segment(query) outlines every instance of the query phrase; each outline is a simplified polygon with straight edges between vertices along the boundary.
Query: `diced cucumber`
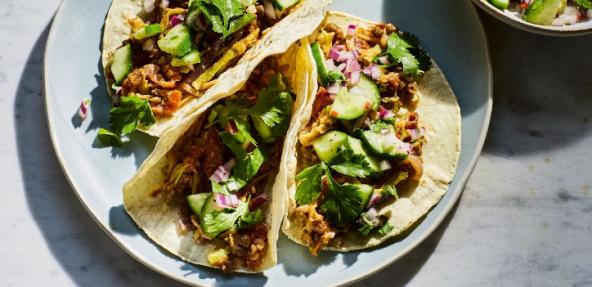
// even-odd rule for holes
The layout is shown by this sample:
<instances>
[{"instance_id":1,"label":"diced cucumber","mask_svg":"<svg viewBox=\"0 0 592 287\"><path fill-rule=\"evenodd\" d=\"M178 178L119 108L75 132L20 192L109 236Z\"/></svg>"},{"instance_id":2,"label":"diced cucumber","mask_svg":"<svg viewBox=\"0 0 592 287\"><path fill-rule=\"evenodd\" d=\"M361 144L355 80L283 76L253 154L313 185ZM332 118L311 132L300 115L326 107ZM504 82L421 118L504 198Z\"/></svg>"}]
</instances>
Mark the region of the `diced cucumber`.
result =
<instances>
[{"instance_id":1,"label":"diced cucumber","mask_svg":"<svg viewBox=\"0 0 592 287\"><path fill-rule=\"evenodd\" d=\"M377 130L369 130L361 132L361 139L370 152L382 158L386 158L396 160L403 160L407 158L410 147L409 144L404 142L397 138L394 127L390 126Z\"/></svg>"},{"instance_id":2,"label":"diced cucumber","mask_svg":"<svg viewBox=\"0 0 592 287\"><path fill-rule=\"evenodd\" d=\"M342 150L344 145L347 141L348 135L342 132L338 131L331 131L316 139L313 143L313 147L317 155L321 160L325 162L329 162L335 155Z\"/></svg>"},{"instance_id":3,"label":"diced cucumber","mask_svg":"<svg viewBox=\"0 0 592 287\"><path fill-rule=\"evenodd\" d=\"M301 0L273 0L273 4L277 9L281 11L291 7L298 3Z\"/></svg>"},{"instance_id":4,"label":"diced cucumber","mask_svg":"<svg viewBox=\"0 0 592 287\"><path fill-rule=\"evenodd\" d=\"M206 201L210 195L210 193L200 193L198 194L193 194L188 196L187 199L189 206L193 213L199 217L201 217L202 213L202 209Z\"/></svg>"},{"instance_id":5,"label":"diced cucumber","mask_svg":"<svg viewBox=\"0 0 592 287\"><path fill-rule=\"evenodd\" d=\"M550 25L553 21L557 15L561 7L561 0L534 0L527 9L524 14L524 20L531 23L535 24L544 25Z\"/></svg>"},{"instance_id":6,"label":"diced cucumber","mask_svg":"<svg viewBox=\"0 0 592 287\"><path fill-rule=\"evenodd\" d=\"M384 165L376 158L367 153L363 146L362 141L354 137L348 136L347 148L349 148L354 154L358 155L362 155L368 164L368 165L373 172L378 173L382 172L388 169L389 167Z\"/></svg>"},{"instance_id":7,"label":"diced cucumber","mask_svg":"<svg viewBox=\"0 0 592 287\"><path fill-rule=\"evenodd\" d=\"M357 118L369 111L378 109L380 101L380 93L375 83L365 76L361 76L360 81L348 90L343 88L339 91L332 105L330 114L337 119L348 120L352 120Z\"/></svg>"},{"instance_id":8,"label":"diced cucumber","mask_svg":"<svg viewBox=\"0 0 592 287\"><path fill-rule=\"evenodd\" d=\"M194 49L181 58L173 57L171 61L171 65L175 67L187 66L190 65L197 64L201 62L201 56L199 51Z\"/></svg>"},{"instance_id":9,"label":"diced cucumber","mask_svg":"<svg viewBox=\"0 0 592 287\"><path fill-rule=\"evenodd\" d=\"M161 27L159 23L155 23L157 24L152 24L146 25L138 31L132 35L135 39L139 40L150 37L158 35L161 31Z\"/></svg>"},{"instance_id":10,"label":"diced cucumber","mask_svg":"<svg viewBox=\"0 0 592 287\"><path fill-rule=\"evenodd\" d=\"M115 83L118 85L122 82L133 69L132 56L132 48L129 43L122 47L121 47L115 51L111 65L111 72L115 80Z\"/></svg>"},{"instance_id":11,"label":"diced cucumber","mask_svg":"<svg viewBox=\"0 0 592 287\"><path fill-rule=\"evenodd\" d=\"M510 2L509 0L489 0L487 1L496 7L503 10L508 9Z\"/></svg>"},{"instance_id":12,"label":"diced cucumber","mask_svg":"<svg viewBox=\"0 0 592 287\"><path fill-rule=\"evenodd\" d=\"M182 24L178 24L170 30L164 37L160 39L157 43L160 49L165 52L178 57L183 57L192 50L192 43L190 31L188 27Z\"/></svg>"},{"instance_id":13,"label":"diced cucumber","mask_svg":"<svg viewBox=\"0 0 592 287\"><path fill-rule=\"evenodd\" d=\"M329 72L325 64L325 57L321 47L319 43L315 42L311 44L311 50L313 57L314 60L316 64L318 74L322 84L326 86L329 82L329 76L328 74Z\"/></svg>"},{"instance_id":14,"label":"diced cucumber","mask_svg":"<svg viewBox=\"0 0 592 287\"><path fill-rule=\"evenodd\" d=\"M361 199L363 199L363 206L366 207L374 191L374 189L371 185L363 184L350 184L357 187L356 188L358 189Z\"/></svg>"}]
</instances>

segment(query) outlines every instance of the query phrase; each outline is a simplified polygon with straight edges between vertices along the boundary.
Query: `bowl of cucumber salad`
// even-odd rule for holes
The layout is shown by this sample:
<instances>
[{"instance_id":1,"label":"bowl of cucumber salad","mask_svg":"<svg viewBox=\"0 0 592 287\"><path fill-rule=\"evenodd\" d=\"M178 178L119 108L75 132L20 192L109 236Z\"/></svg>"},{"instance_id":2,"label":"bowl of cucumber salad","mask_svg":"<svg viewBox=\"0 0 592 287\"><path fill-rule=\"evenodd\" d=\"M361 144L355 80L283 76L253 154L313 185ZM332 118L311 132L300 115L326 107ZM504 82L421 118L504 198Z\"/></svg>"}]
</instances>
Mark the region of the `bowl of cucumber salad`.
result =
<instances>
[{"instance_id":1,"label":"bowl of cucumber salad","mask_svg":"<svg viewBox=\"0 0 592 287\"><path fill-rule=\"evenodd\" d=\"M565 36L578 35L592 33L592 0L473 0L477 5L495 17L509 24L527 31L542 34L556 36Z\"/></svg>"}]
</instances>

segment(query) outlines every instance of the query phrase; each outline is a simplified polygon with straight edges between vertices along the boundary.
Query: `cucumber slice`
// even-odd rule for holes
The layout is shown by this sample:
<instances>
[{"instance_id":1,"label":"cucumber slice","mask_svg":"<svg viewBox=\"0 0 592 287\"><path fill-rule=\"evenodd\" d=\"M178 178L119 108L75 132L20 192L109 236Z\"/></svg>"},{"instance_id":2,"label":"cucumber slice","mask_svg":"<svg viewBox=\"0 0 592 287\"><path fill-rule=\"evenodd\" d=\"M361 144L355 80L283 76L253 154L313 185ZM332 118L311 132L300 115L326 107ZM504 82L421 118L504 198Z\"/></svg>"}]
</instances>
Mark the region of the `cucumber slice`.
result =
<instances>
[{"instance_id":1,"label":"cucumber slice","mask_svg":"<svg viewBox=\"0 0 592 287\"><path fill-rule=\"evenodd\" d=\"M384 171L389 168L383 164L376 158L368 154L364 148L361 140L350 136L348 136L347 148L351 149L354 154L361 155L364 157L370 168L376 175Z\"/></svg>"},{"instance_id":2,"label":"cucumber slice","mask_svg":"<svg viewBox=\"0 0 592 287\"><path fill-rule=\"evenodd\" d=\"M561 7L561 0L534 0L527 9L524 14L524 20L531 23L535 24L544 25L551 25Z\"/></svg>"},{"instance_id":3,"label":"cucumber slice","mask_svg":"<svg viewBox=\"0 0 592 287\"><path fill-rule=\"evenodd\" d=\"M203 204L202 203L201 213L199 214L203 215L207 213L210 213L216 210L220 210L220 209L216 203L214 193L208 193L208 195ZM201 220L201 215L200 218Z\"/></svg>"},{"instance_id":4,"label":"cucumber slice","mask_svg":"<svg viewBox=\"0 0 592 287\"><path fill-rule=\"evenodd\" d=\"M342 88L338 93L331 108L331 115L337 119L346 120L352 120L361 116L369 110L377 110L380 102L380 95L377 86L370 79L365 76L362 76L357 84L348 90Z\"/></svg>"},{"instance_id":5,"label":"cucumber slice","mask_svg":"<svg viewBox=\"0 0 592 287\"><path fill-rule=\"evenodd\" d=\"M374 191L374 189L371 185L363 184L351 184L351 185L356 186L357 189L359 193L360 197L363 201L363 206L366 207ZM348 185L349 185L349 184L345 184Z\"/></svg>"},{"instance_id":6,"label":"cucumber slice","mask_svg":"<svg viewBox=\"0 0 592 287\"><path fill-rule=\"evenodd\" d=\"M200 193L198 194L193 194L188 196L187 199L189 206L193 213L199 217L201 217L202 213L202 209L206 201L210 195L210 193Z\"/></svg>"},{"instance_id":7,"label":"cucumber slice","mask_svg":"<svg viewBox=\"0 0 592 287\"><path fill-rule=\"evenodd\" d=\"M175 67L188 66L188 65L197 64L201 62L201 56L199 51L197 50L191 50L191 51L181 58L173 57L171 61L171 65Z\"/></svg>"},{"instance_id":8,"label":"cucumber slice","mask_svg":"<svg viewBox=\"0 0 592 287\"><path fill-rule=\"evenodd\" d=\"M318 74L322 84L326 86L329 82L329 77L328 73L329 73L324 61L325 61L325 57L321 47L319 43L315 42L311 44L311 51L316 64Z\"/></svg>"},{"instance_id":9,"label":"cucumber slice","mask_svg":"<svg viewBox=\"0 0 592 287\"><path fill-rule=\"evenodd\" d=\"M188 27L182 24L179 24L171 29L162 39L158 40L157 44L161 50L172 55L179 57L183 57L192 50L192 43L190 31Z\"/></svg>"},{"instance_id":10,"label":"cucumber slice","mask_svg":"<svg viewBox=\"0 0 592 287\"><path fill-rule=\"evenodd\" d=\"M161 27L159 23L155 24L152 24L146 25L141 29L132 35L132 37L138 40L158 35L161 31Z\"/></svg>"},{"instance_id":11,"label":"cucumber slice","mask_svg":"<svg viewBox=\"0 0 592 287\"><path fill-rule=\"evenodd\" d=\"M273 0L272 4L273 2L274 7L281 11L291 7L298 3L301 0Z\"/></svg>"},{"instance_id":12,"label":"cucumber slice","mask_svg":"<svg viewBox=\"0 0 592 287\"><path fill-rule=\"evenodd\" d=\"M510 2L509 0L489 0L487 1L496 7L503 10L508 9Z\"/></svg>"},{"instance_id":13,"label":"cucumber slice","mask_svg":"<svg viewBox=\"0 0 592 287\"><path fill-rule=\"evenodd\" d=\"M331 131L316 139L313 143L313 147L317 155L321 160L325 162L329 162L339 151L341 151L348 138L348 135L342 132L336 131Z\"/></svg>"},{"instance_id":14,"label":"cucumber slice","mask_svg":"<svg viewBox=\"0 0 592 287\"><path fill-rule=\"evenodd\" d=\"M115 80L115 84L118 85L122 82L133 69L132 56L132 49L129 43L122 47L121 47L115 51L111 65L111 72Z\"/></svg>"},{"instance_id":15,"label":"cucumber slice","mask_svg":"<svg viewBox=\"0 0 592 287\"><path fill-rule=\"evenodd\" d=\"M382 158L386 158L394 160L403 160L407 158L408 154L407 152L410 148L409 144L404 142L397 138L394 128L391 125L390 127L381 129L377 131L373 130L368 130L361 133L361 139L370 152Z\"/></svg>"}]
</instances>

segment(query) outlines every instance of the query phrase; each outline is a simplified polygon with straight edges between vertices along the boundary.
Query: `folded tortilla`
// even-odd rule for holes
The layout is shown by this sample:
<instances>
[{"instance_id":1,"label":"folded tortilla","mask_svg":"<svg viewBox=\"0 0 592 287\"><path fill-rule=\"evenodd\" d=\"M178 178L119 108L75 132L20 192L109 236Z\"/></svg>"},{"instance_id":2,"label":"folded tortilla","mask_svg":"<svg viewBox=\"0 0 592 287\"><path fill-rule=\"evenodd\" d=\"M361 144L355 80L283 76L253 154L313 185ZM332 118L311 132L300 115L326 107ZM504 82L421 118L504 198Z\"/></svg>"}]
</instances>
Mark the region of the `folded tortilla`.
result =
<instances>
[{"instance_id":1,"label":"folded tortilla","mask_svg":"<svg viewBox=\"0 0 592 287\"><path fill-rule=\"evenodd\" d=\"M207 255L216 247L210 243L203 244L194 241L192 231L185 234L179 233L180 206L166 201L164 195L152 193L161 187L168 177L171 166L175 164L177 157L174 147L176 143L180 142L188 131L219 98L204 104L186 118L180 126L167 130L159 139L153 151L141 166L135 175L123 186L124 205L127 212L143 231L156 243L171 253L190 263L207 266L211 266L208 262ZM296 122L308 97L311 82L310 75L313 64L307 54L308 42L304 40L296 43L284 54L279 57L278 62L288 67L286 71L281 71L290 81L292 91L295 95L291 121ZM269 176L264 191L269 199L269 207L265 216L266 223L269 228L268 233L268 240L269 248L258 270L237 269L236 272L259 272L274 266L277 260L276 244L283 212L285 197L284 186L280 183L284 182L288 171L281 165L274 175ZM284 150L290 142L288 139L295 137L293 133L287 135L281 146ZM281 154L281 163L286 161L286 153ZM298 66L285 64L299 62ZM291 126L287 131L295 131Z\"/></svg>"},{"instance_id":2,"label":"folded tortilla","mask_svg":"<svg viewBox=\"0 0 592 287\"><path fill-rule=\"evenodd\" d=\"M385 235L374 233L366 237L355 231L346 234L343 242L339 247L329 246L324 249L334 250L343 252L368 248L381 244L388 239L403 233L429 212L432 207L437 204L445 193L454 176L460 153L461 135L461 118L459 105L453 92L442 72L434 63L432 69L426 73L419 82L420 101L416 111L420 114L428 139L423 149L423 163L424 173L419 183L415 186L406 186L398 189L400 198L378 210L379 215L391 215L387 223L393 227L391 232ZM317 69L313 66L311 92L300 117L297 122L292 123L293 130L289 131L290 137L287 142L285 162L281 165L286 167L288 171L281 184L288 193L282 231L292 240L303 245L307 245L301 240L304 229L289 217L297 206L295 198L296 190L296 183L295 179L299 158L296 147L298 140L296 135L306 126L310 119L313 105L317 91ZM342 13L334 12L329 12L321 27L328 23L334 23L345 31L350 23L359 26L367 26L375 23ZM312 35L312 43L317 35ZM313 58L309 50L308 57Z\"/></svg>"},{"instance_id":3,"label":"folded tortilla","mask_svg":"<svg viewBox=\"0 0 592 287\"><path fill-rule=\"evenodd\" d=\"M141 127L139 129L155 137L160 137L167 129L181 125L186 117L205 104L232 94L244 84L255 67L266 57L283 53L295 42L310 35L323 19L328 5L327 0L302 0L300 4L289 14L267 31L263 31L263 35L252 48L247 51L233 68L227 70L218 76L218 81L203 94L180 107L170 118L158 119L156 123L147 128ZM130 35L132 29L127 20L143 13L143 0L113 0L112 4L107 16L104 28L102 59L102 63L105 73L109 73L109 67L114 53ZM107 77L107 88L113 84L112 77ZM112 92L111 88L107 91Z\"/></svg>"}]
</instances>

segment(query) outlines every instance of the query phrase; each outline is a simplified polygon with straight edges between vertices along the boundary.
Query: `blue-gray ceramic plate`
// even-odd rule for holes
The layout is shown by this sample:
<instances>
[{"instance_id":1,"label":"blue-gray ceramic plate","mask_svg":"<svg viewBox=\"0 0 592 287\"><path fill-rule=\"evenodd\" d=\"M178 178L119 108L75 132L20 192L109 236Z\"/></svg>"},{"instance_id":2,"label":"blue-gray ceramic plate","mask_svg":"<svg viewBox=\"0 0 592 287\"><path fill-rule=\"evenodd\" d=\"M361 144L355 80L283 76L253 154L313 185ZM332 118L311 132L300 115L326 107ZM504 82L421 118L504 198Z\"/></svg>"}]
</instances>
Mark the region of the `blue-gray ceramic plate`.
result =
<instances>
[{"instance_id":1,"label":"blue-gray ceramic plate","mask_svg":"<svg viewBox=\"0 0 592 287\"><path fill-rule=\"evenodd\" d=\"M244 275L226 276L215 270L188 264L161 250L143 235L127 215L122 207L122 184L131 176L153 147L155 139L144 135L134 135L134 144L121 149L102 148L94 142L99 126L107 126L107 112L110 107L100 66L100 44L103 22L110 4L110 0L65 0L56 15L47 42L45 61L46 106L50 132L57 156L76 194L97 223L129 254L152 269L180 281L195 285L280 286L323 286L349 283L374 273L408 252L430 234L444 218L459 197L480 153L488 126L491 109L491 74L485 36L474 9L469 1L403 1L336 0L331 9L348 12L373 20L386 20L395 23L405 30L417 34L423 41L424 45L446 74L459 100L462 112L462 151L456 176L442 200L409 235L381 247L362 252L342 254L326 252L315 258L309 255L306 249L281 238L279 242L279 265L261 275ZM92 97L91 115L81 124L74 115L82 99Z\"/></svg>"}]
</instances>

